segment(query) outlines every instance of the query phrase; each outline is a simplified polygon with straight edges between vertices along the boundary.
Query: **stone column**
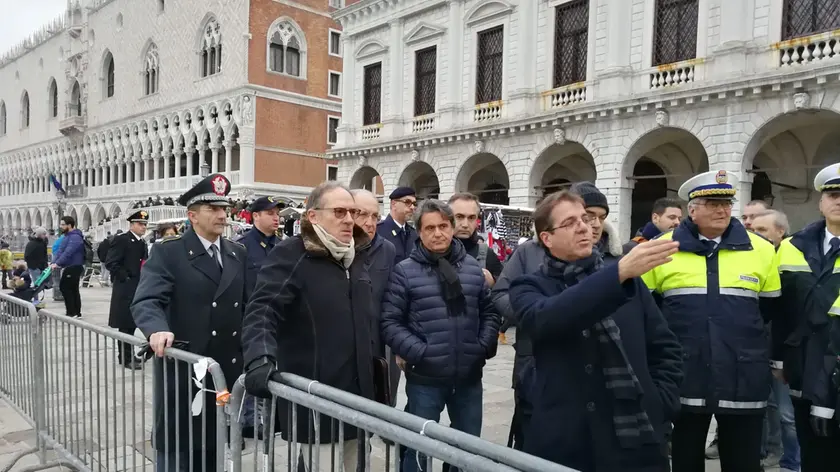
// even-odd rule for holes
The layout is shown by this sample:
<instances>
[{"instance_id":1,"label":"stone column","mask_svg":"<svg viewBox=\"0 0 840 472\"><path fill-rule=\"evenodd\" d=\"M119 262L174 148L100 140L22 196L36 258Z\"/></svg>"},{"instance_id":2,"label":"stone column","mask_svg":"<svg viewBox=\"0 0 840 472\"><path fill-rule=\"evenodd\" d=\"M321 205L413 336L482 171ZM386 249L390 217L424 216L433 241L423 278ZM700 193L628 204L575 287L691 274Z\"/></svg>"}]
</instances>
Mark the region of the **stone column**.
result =
<instances>
[{"instance_id":1,"label":"stone column","mask_svg":"<svg viewBox=\"0 0 840 472\"><path fill-rule=\"evenodd\" d=\"M701 33L698 37L698 57L703 57L707 55L712 55L714 59L708 67L708 73L713 77L740 72L747 67L747 48L749 43L753 38L753 29L755 6L755 0L742 0L738 1L722 0L720 7L719 19L720 23L719 45L712 46L711 51L706 52L706 34ZM700 13L703 14L703 2L700 2ZM702 21L698 26L703 25Z\"/></svg>"},{"instance_id":2,"label":"stone column","mask_svg":"<svg viewBox=\"0 0 840 472\"><path fill-rule=\"evenodd\" d=\"M345 146L355 142L353 125L354 121L355 85L356 75L355 42L354 38L344 34L342 37L344 56L343 73L341 78L342 82L342 116L340 125L337 129L337 146ZM230 172L230 167L225 167L226 172Z\"/></svg>"},{"instance_id":3,"label":"stone column","mask_svg":"<svg viewBox=\"0 0 840 472\"><path fill-rule=\"evenodd\" d=\"M605 69L598 73L599 83L597 96L612 96L621 94L634 88L633 75L631 65L631 56L630 39L632 22L628 20L632 17L632 2L620 1L618 2L609 2L609 7L606 11L607 20L606 25L607 31L603 32L590 30L589 37L589 48L595 48L596 38L603 34L606 38L606 52ZM590 15L596 15L595 5L590 4ZM600 2L608 2L608 0L600 0ZM587 70L594 70L589 66ZM553 43L551 50L553 55ZM588 76L588 80L594 79Z\"/></svg>"},{"instance_id":4,"label":"stone column","mask_svg":"<svg viewBox=\"0 0 840 472\"><path fill-rule=\"evenodd\" d=\"M171 150L168 149L164 151L163 158L162 169L161 169L163 176L164 185L164 189L168 189L168 182L170 178L169 171L169 167L170 160L172 156Z\"/></svg>"},{"instance_id":5,"label":"stone column","mask_svg":"<svg viewBox=\"0 0 840 472\"><path fill-rule=\"evenodd\" d=\"M220 146L218 142L214 142L209 145L211 152L211 173L217 173L218 171L219 150Z\"/></svg>"},{"instance_id":6,"label":"stone column","mask_svg":"<svg viewBox=\"0 0 840 472\"><path fill-rule=\"evenodd\" d=\"M448 128L460 124L460 109L471 102L463 100L462 93L463 62L460 58L464 47L464 26L463 21L464 9L463 0L452 0L449 4L449 17L447 30L448 48L452 58L458 58L458 60L450 60L448 66L448 73L444 80L446 95L440 110L441 128Z\"/></svg>"},{"instance_id":7,"label":"stone column","mask_svg":"<svg viewBox=\"0 0 840 472\"><path fill-rule=\"evenodd\" d=\"M160 177L159 171L160 163L160 152L156 150L151 154L152 179L157 182ZM159 188L159 184L155 183L155 188Z\"/></svg>"},{"instance_id":8,"label":"stone column","mask_svg":"<svg viewBox=\"0 0 840 472\"><path fill-rule=\"evenodd\" d=\"M175 163L174 175L177 180L181 177L181 163L184 152L183 147L174 151ZM176 182L176 187L178 185Z\"/></svg>"},{"instance_id":9,"label":"stone column","mask_svg":"<svg viewBox=\"0 0 840 472\"><path fill-rule=\"evenodd\" d=\"M396 137L402 135L404 130L402 125L403 115L403 88L404 82L403 78L404 70L404 43L403 39L404 29L403 20L398 18L389 22L390 32L389 56L388 63L389 73L388 88L390 96L388 102L387 109L383 110L384 114L382 133L384 137Z\"/></svg>"},{"instance_id":10,"label":"stone column","mask_svg":"<svg viewBox=\"0 0 840 472\"><path fill-rule=\"evenodd\" d=\"M194 157L195 152L195 148L190 147L185 149L186 159L186 166L185 175L190 178L193 174L193 163L195 156ZM189 182L187 185L189 186Z\"/></svg>"},{"instance_id":11,"label":"stone column","mask_svg":"<svg viewBox=\"0 0 840 472\"><path fill-rule=\"evenodd\" d=\"M515 82L515 90L510 95L510 116L524 116L532 112L536 107L537 93L535 52L537 48L537 27L520 27L518 31L517 67L517 78ZM526 2L519 3L518 9L519 25L537 25L538 20L536 6L538 2Z\"/></svg>"},{"instance_id":12,"label":"stone column","mask_svg":"<svg viewBox=\"0 0 840 472\"><path fill-rule=\"evenodd\" d=\"M232 152L234 144L233 140L227 140L222 143L225 150L225 171L224 171L228 178L230 178L232 170Z\"/></svg>"},{"instance_id":13,"label":"stone column","mask_svg":"<svg viewBox=\"0 0 840 472\"><path fill-rule=\"evenodd\" d=\"M250 127L244 130L240 128L240 135L238 141L239 146L240 174L240 179L239 183L242 185L249 185L255 183L255 176L254 172L255 164L255 140L254 136L255 132L254 127Z\"/></svg>"},{"instance_id":14,"label":"stone column","mask_svg":"<svg viewBox=\"0 0 840 472\"><path fill-rule=\"evenodd\" d=\"M125 184L126 182L126 173L128 162L124 160L119 163L118 174L118 184Z\"/></svg>"}]
</instances>

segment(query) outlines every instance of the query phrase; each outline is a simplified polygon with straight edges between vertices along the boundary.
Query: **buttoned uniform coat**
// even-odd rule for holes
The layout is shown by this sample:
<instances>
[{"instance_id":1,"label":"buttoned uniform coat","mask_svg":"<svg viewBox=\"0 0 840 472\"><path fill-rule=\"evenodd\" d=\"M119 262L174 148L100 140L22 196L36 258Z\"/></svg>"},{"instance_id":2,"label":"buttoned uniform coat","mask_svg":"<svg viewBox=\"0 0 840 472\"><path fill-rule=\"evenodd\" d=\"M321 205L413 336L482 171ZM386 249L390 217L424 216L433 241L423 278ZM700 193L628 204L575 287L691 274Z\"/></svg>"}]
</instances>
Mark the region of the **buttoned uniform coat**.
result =
<instances>
[{"instance_id":1,"label":"buttoned uniform coat","mask_svg":"<svg viewBox=\"0 0 840 472\"><path fill-rule=\"evenodd\" d=\"M386 218L378 223L376 233L393 244L395 248L395 252L394 265L408 258L414 248L419 237L416 231L413 227L406 223L403 228L406 233L404 238L400 237L400 228L389 214Z\"/></svg>"},{"instance_id":2,"label":"buttoned uniform coat","mask_svg":"<svg viewBox=\"0 0 840 472\"><path fill-rule=\"evenodd\" d=\"M130 309L139 281L142 261L148 258L147 244L130 232L126 232L114 237L111 246L108 251L105 266L112 275L114 282L110 304L109 321L109 326L118 329L132 330L136 327Z\"/></svg>"},{"instance_id":3,"label":"buttoned uniform coat","mask_svg":"<svg viewBox=\"0 0 840 472\"><path fill-rule=\"evenodd\" d=\"M301 221L301 233L279 243L270 254L258 275L256 287L247 308L244 322L242 340L245 351L245 366L262 357L274 359L280 372L293 373L369 399L374 399L372 337L369 323L374 314L371 279L366 269L365 251L357 251L349 269L332 257L306 219ZM297 440L302 443L314 443L309 431L314 431L313 416L308 409L297 407ZM326 415L320 415L320 444L338 442L338 428L333 428L331 419ZM278 421L283 439L289 439L289 408L285 401L279 400ZM355 246L364 247L370 238L357 226L354 232ZM356 439L358 433L356 428L344 426L344 440Z\"/></svg>"},{"instance_id":4,"label":"buttoned uniform coat","mask_svg":"<svg viewBox=\"0 0 840 472\"><path fill-rule=\"evenodd\" d=\"M240 336L244 309L250 293L245 283L246 248L225 238L220 239L223 270L211 256L191 228L182 235L161 240L144 266L131 309L136 324L147 338L157 332L173 332L176 341L188 341L187 351L214 359L222 369L228 391L243 370ZM188 425L192 421L193 434L192 444L197 454L202 454L202 416L191 417L190 408L196 389L190 378L193 370L180 361L176 380L175 362L167 361L165 385L160 361L156 361L154 398L155 408L153 448L163 450L168 438L170 452L175 450L175 416L180 420L178 436L182 452L189 444ZM208 452L203 456L214 459L216 414L214 393L206 393L205 404ZM205 387L209 390L218 390L208 373ZM179 409L175 411L177 392ZM169 409L165 417L164 404Z\"/></svg>"},{"instance_id":5,"label":"buttoned uniform coat","mask_svg":"<svg viewBox=\"0 0 840 472\"><path fill-rule=\"evenodd\" d=\"M260 269L267 259L270 252L280 240L273 234L267 237L255 227L249 230L236 240L247 248L246 278L246 283L251 291L256 284L257 276Z\"/></svg>"}]
</instances>

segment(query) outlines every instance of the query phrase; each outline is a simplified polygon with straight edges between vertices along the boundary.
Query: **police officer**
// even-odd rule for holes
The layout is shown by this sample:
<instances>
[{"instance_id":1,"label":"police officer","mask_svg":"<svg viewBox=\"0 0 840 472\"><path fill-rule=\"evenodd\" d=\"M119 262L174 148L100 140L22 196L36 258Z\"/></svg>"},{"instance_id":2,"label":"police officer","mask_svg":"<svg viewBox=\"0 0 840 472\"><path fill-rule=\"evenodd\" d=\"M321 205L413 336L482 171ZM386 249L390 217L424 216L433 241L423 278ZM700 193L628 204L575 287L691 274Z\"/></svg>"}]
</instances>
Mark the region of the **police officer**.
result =
<instances>
[{"instance_id":1,"label":"police officer","mask_svg":"<svg viewBox=\"0 0 840 472\"><path fill-rule=\"evenodd\" d=\"M129 231L118 235L113 238L108 249L104 265L112 276L114 281L110 304L109 326L129 335L133 335L136 327L130 308L133 299L138 285L142 263L148 258L147 246L143 238L148 222L148 213L144 210L138 210L127 218L130 223ZM131 344L121 343L119 351L119 361L125 368L137 370L141 368L141 362L135 358Z\"/></svg>"},{"instance_id":2,"label":"police officer","mask_svg":"<svg viewBox=\"0 0 840 472\"><path fill-rule=\"evenodd\" d=\"M415 190L409 187L398 187L389 195L390 203L390 211L388 216L382 221L377 224L377 234L392 243L396 250L394 265L407 258L413 249L418 236L414 228L407 224L417 205L417 200Z\"/></svg>"},{"instance_id":3,"label":"police officer","mask_svg":"<svg viewBox=\"0 0 840 472\"><path fill-rule=\"evenodd\" d=\"M260 197L253 201L248 210L253 216L253 227L245 233L237 240L247 248L247 263L246 280L249 290L253 290L256 283L257 275L268 254L278 242L277 231L279 227L279 208L284 207L284 203L272 197Z\"/></svg>"},{"instance_id":4,"label":"police officer","mask_svg":"<svg viewBox=\"0 0 840 472\"><path fill-rule=\"evenodd\" d=\"M242 349L240 339L243 311L250 294L245 283L247 253L244 246L222 237L227 224L226 212L230 182L222 174L213 174L202 180L178 199L178 203L187 207L187 214L191 227L182 235L161 240L142 270L139 284L131 309L136 324L149 340L150 346L159 357L176 341L187 343L185 349L200 355L210 357L219 363L229 389L242 371ZM153 446L157 452L158 470L175 470L176 460L186 469L191 453L197 469L206 458L206 470L216 470L216 443L215 394L207 392L205 400L206 423L201 415L193 417L190 412L192 398L188 398L189 369L182 364L177 371L173 362L166 368L166 382L162 378L164 369L155 369L156 380ZM186 432L192 420L193 441L190 445ZM175 418L180 422L180 437L175 437ZM214 391L213 381L209 379L206 388ZM180 441L180 455L176 456L176 441ZM169 411L165 414L162 405L168 405ZM162 468L163 463L169 463L169 469ZM207 435L200 434L206 425ZM201 444L206 438L206 450Z\"/></svg>"},{"instance_id":5,"label":"police officer","mask_svg":"<svg viewBox=\"0 0 840 472\"><path fill-rule=\"evenodd\" d=\"M840 467L840 427L837 418L837 390L831 379L837 356L830 351L831 314L832 306L840 289L840 205L840 163L823 168L815 177L814 188L821 193L819 208L823 218L809 225L781 243L777 256L781 275L782 297L774 316L772 328L774 375L781 375L789 384L800 448L802 472L835 471Z\"/></svg>"},{"instance_id":6,"label":"police officer","mask_svg":"<svg viewBox=\"0 0 840 472\"><path fill-rule=\"evenodd\" d=\"M780 295L779 275L773 245L762 237L747 231L739 221L731 217L737 175L720 170L703 173L688 180L679 190L679 196L688 202L688 217L674 230L659 237L680 242L679 252L669 262L646 273L642 278L657 297L671 329L680 339L684 353L684 379L681 390L681 412L673 422L672 447L673 470L681 472L701 472L705 470L704 447L712 415L716 418L718 426L720 459L723 472L759 472L764 411L770 391L769 345L764 323L769 316L767 303Z\"/></svg>"}]
</instances>

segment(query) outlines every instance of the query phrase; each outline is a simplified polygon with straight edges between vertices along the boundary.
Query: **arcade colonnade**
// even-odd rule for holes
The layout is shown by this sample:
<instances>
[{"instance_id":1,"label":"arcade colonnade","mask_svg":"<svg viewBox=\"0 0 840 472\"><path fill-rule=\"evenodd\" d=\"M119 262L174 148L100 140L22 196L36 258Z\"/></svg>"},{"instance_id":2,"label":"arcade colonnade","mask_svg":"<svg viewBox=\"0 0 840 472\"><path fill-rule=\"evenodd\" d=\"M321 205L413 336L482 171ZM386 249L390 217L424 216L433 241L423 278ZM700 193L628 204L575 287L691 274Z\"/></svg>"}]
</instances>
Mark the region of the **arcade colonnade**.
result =
<instances>
[{"instance_id":1,"label":"arcade colonnade","mask_svg":"<svg viewBox=\"0 0 840 472\"><path fill-rule=\"evenodd\" d=\"M787 213L795 230L818 217L817 202L820 195L812 191L813 178L820 168L840 160L840 94L834 88L713 101L704 105L693 101L670 107L638 107L625 114L606 112L591 113L588 120L556 120L550 125L486 128L472 132L376 148L339 152L339 179L356 188L371 188L376 176L383 178L385 208L389 191L399 185L413 186L421 197L448 198L453 192L466 191L478 194L482 202L534 207L542 196L581 180L593 181L606 194L611 207L610 219L617 224L625 240L649 219L653 201L663 196L675 197L681 184L690 177L715 167L739 174L739 203L732 212L739 215L742 205L753 199L763 199Z\"/></svg>"}]
</instances>

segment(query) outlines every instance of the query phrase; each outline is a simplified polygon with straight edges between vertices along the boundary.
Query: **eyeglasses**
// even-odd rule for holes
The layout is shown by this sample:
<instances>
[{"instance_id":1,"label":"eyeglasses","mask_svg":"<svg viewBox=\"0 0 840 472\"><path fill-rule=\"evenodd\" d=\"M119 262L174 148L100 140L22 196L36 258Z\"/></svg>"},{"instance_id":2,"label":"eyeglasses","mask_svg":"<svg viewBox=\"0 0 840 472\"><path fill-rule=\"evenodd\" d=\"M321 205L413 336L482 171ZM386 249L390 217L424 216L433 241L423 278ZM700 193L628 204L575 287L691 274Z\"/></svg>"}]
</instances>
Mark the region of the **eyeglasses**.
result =
<instances>
[{"instance_id":1,"label":"eyeglasses","mask_svg":"<svg viewBox=\"0 0 840 472\"><path fill-rule=\"evenodd\" d=\"M359 210L356 215L355 218L358 220L362 221L366 221L370 218L371 218L375 221L373 222L378 222L380 218L380 214L378 213L372 213L364 211Z\"/></svg>"},{"instance_id":2,"label":"eyeglasses","mask_svg":"<svg viewBox=\"0 0 840 472\"><path fill-rule=\"evenodd\" d=\"M397 199L396 201L400 202L410 207L415 207L417 206L417 202L416 200L402 199Z\"/></svg>"},{"instance_id":3,"label":"eyeglasses","mask_svg":"<svg viewBox=\"0 0 840 472\"><path fill-rule=\"evenodd\" d=\"M353 208L349 208L335 207L333 208L315 208L315 210L324 210L322 211L333 210L334 216L338 219L344 219L348 213L349 213L354 219L360 210Z\"/></svg>"},{"instance_id":4,"label":"eyeglasses","mask_svg":"<svg viewBox=\"0 0 840 472\"><path fill-rule=\"evenodd\" d=\"M566 229L573 228L581 224L589 225L597 218L588 214L579 218L568 221L560 225L545 230L545 232L552 232L558 229L564 230Z\"/></svg>"}]
</instances>

